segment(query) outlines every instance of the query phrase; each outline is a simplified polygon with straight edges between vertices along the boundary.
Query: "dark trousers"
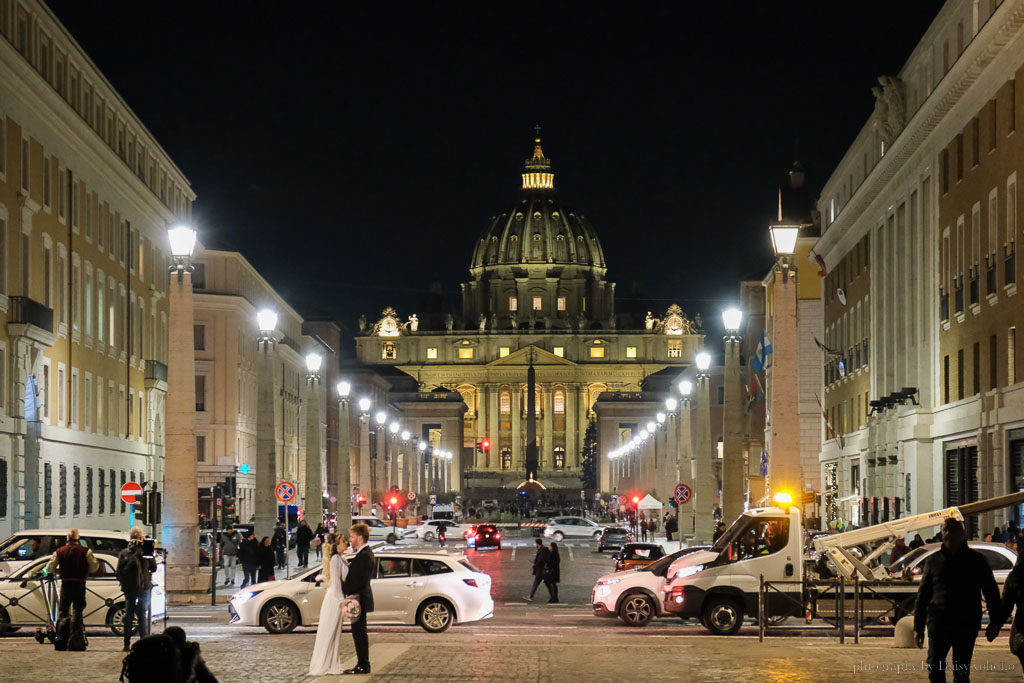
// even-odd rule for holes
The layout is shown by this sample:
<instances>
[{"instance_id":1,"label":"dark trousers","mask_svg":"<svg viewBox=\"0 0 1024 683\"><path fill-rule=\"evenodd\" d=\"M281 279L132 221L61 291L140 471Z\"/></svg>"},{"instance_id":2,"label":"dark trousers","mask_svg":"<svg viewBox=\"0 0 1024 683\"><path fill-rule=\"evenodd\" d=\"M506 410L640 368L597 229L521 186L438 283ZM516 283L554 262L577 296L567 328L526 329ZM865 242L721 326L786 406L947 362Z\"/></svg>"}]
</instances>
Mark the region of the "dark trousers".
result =
<instances>
[{"instance_id":1,"label":"dark trousers","mask_svg":"<svg viewBox=\"0 0 1024 683\"><path fill-rule=\"evenodd\" d=\"M929 621L927 627L929 642L927 661L929 669L929 680L933 683L946 681L947 664L945 660L952 648L953 681L967 683L970 679L970 667L976 640L978 635L978 629L958 624L946 624Z\"/></svg>"},{"instance_id":2,"label":"dark trousers","mask_svg":"<svg viewBox=\"0 0 1024 683\"><path fill-rule=\"evenodd\" d=\"M286 560L286 552L284 546L280 546L275 549L277 564L277 568L285 568Z\"/></svg>"},{"instance_id":3,"label":"dark trousers","mask_svg":"<svg viewBox=\"0 0 1024 683\"><path fill-rule=\"evenodd\" d=\"M139 628L140 638L149 634L149 624L148 613L150 602L150 592L147 588L134 591L125 591L125 613L123 625L124 631L124 645L128 647L135 625Z\"/></svg>"},{"instance_id":4,"label":"dark trousers","mask_svg":"<svg viewBox=\"0 0 1024 683\"><path fill-rule=\"evenodd\" d=\"M70 640L75 639L77 633L80 639L84 636L84 620L83 616L86 603L86 585L85 580L62 580L60 589L59 602L59 617L65 617L71 615L71 621Z\"/></svg>"},{"instance_id":5,"label":"dark trousers","mask_svg":"<svg viewBox=\"0 0 1024 683\"><path fill-rule=\"evenodd\" d=\"M303 567L307 567L308 565L309 545L297 545L298 566Z\"/></svg>"},{"instance_id":6,"label":"dark trousers","mask_svg":"<svg viewBox=\"0 0 1024 683\"><path fill-rule=\"evenodd\" d=\"M549 593L549 597L550 601L554 602L558 602L558 584L553 580L546 579L544 582L547 589Z\"/></svg>"},{"instance_id":7,"label":"dark trousers","mask_svg":"<svg viewBox=\"0 0 1024 683\"><path fill-rule=\"evenodd\" d=\"M357 657L357 665L368 669L370 667L369 650L369 646L367 630L367 621L365 613L361 613L359 619L353 622L351 630Z\"/></svg>"},{"instance_id":8,"label":"dark trousers","mask_svg":"<svg viewBox=\"0 0 1024 683\"><path fill-rule=\"evenodd\" d=\"M535 575L532 587L530 594L530 598L533 598L539 586L543 580L542 576L539 575Z\"/></svg>"},{"instance_id":9,"label":"dark trousers","mask_svg":"<svg viewBox=\"0 0 1024 683\"><path fill-rule=\"evenodd\" d=\"M243 576L243 581L241 585L242 588L257 583L257 578L258 564L254 563L250 563L242 562Z\"/></svg>"}]
</instances>

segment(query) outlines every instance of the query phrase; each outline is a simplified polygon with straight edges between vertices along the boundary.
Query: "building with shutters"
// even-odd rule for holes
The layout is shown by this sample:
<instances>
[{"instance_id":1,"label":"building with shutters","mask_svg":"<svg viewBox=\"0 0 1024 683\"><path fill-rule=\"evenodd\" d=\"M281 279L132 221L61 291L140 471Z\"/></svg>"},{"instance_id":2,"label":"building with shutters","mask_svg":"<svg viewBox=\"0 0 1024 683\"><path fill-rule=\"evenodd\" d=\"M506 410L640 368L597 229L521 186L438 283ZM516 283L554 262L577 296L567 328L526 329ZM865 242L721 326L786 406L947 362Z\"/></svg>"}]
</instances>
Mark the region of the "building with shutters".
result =
<instances>
[{"instance_id":1,"label":"building with shutters","mask_svg":"<svg viewBox=\"0 0 1024 683\"><path fill-rule=\"evenodd\" d=\"M125 481L160 481L163 469L163 421L167 349L167 223L190 218L194 196L187 179L44 3L27 0L0 3L0 198L0 537L20 528L128 528L128 513L117 492Z\"/></svg>"},{"instance_id":2,"label":"building with shutters","mask_svg":"<svg viewBox=\"0 0 1024 683\"><path fill-rule=\"evenodd\" d=\"M814 249L826 261L824 343L838 354L823 359L825 408L837 435L826 434L821 453L823 467L835 466L844 520L867 523L1024 489L1024 385L1016 369L1024 312L1017 291L1021 268L1015 253L1021 234L1016 182L1022 157L1017 122L1023 109L1015 78L1024 70L1024 2L947 1L899 73L879 78L874 112L823 189L819 205L824 233ZM1003 510L973 519L974 530L1005 522Z\"/></svg>"}]
</instances>

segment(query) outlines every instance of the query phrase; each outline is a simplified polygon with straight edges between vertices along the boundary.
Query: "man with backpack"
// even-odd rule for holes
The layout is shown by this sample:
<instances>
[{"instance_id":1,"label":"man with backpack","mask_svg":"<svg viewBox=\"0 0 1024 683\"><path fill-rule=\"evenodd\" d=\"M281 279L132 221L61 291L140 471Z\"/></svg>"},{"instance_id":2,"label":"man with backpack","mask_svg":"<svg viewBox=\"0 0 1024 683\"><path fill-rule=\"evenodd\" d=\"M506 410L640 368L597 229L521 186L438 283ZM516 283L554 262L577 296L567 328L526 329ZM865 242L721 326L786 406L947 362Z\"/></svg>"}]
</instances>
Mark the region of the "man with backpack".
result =
<instances>
[{"instance_id":1,"label":"man with backpack","mask_svg":"<svg viewBox=\"0 0 1024 683\"><path fill-rule=\"evenodd\" d=\"M140 637L147 635L149 623L148 618L152 586L152 574L157 569L154 557L144 557L143 552L144 533L137 527L130 530L128 546L119 553L116 575L125 598L125 614L123 623L124 635L124 652L129 651L130 639L135 627L133 616L139 629Z\"/></svg>"},{"instance_id":2,"label":"man with backpack","mask_svg":"<svg viewBox=\"0 0 1024 683\"><path fill-rule=\"evenodd\" d=\"M46 575L60 574L61 582L59 601L59 614L55 644L58 649L86 650L83 615L86 604L86 581L89 575L95 573L100 567L91 550L81 546L79 530L73 527L67 534L67 542L56 551L46 568Z\"/></svg>"}]
</instances>

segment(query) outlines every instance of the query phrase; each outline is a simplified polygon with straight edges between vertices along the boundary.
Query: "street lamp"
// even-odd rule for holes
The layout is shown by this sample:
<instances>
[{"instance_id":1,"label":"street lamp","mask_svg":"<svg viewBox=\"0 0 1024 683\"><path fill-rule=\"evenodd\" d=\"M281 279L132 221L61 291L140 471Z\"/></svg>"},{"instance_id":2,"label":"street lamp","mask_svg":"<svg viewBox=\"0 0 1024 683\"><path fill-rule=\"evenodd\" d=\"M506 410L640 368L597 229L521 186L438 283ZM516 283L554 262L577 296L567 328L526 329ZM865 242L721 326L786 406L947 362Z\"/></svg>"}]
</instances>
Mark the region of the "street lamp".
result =
<instances>
[{"instance_id":1,"label":"street lamp","mask_svg":"<svg viewBox=\"0 0 1024 683\"><path fill-rule=\"evenodd\" d=\"M369 417L369 412L372 406L372 400L366 397L364 397L358 400L358 406L360 413L360 422L366 422Z\"/></svg>"},{"instance_id":2,"label":"street lamp","mask_svg":"<svg viewBox=\"0 0 1024 683\"><path fill-rule=\"evenodd\" d=\"M306 440L304 496L305 506L305 516L318 523L323 519L323 487L321 462L320 371L324 358L319 354L314 352L307 355L305 359L307 371L306 422L307 431Z\"/></svg>"},{"instance_id":3,"label":"street lamp","mask_svg":"<svg viewBox=\"0 0 1024 683\"><path fill-rule=\"evenodd\" d=\"M712 466L712 455L710 417L710 373L711 357L709 353L702 351L695 356L695 363L697 367L698 411L697 446L695 462L693 501L693 509L695 517L694 531L695 543L704 544L711 541L714 531L714 513L716 494L718 488ZM684 409L683 413L689 412Z\"/></svg>"},{"instance_id":4,"label":"street lamp","mask_svg":"<svg viewBox=\"0 0 1024 683\"><path fill-rule=\"evenodd\" d=\"M665 404L666 411L670 413L674 413L678 406L678 402L674 397L670 397L666 399Z\"/></svg>"},{"instance_id":5,"label":"street lamp","mask_svg":"<svg viewBox=\"0 0 1024 683\"><path fill-rule=\"evenodd\" d=\"M400 425L396 422L391 422L389 426L389 430L393 437L397 435L400 429Z\"/></svg>"},{"instance_id":6,"label":"street lamp","mask_svg":"<svg viewBox=\"0 0 1024 683\"><path fill-rule=\"evenodd\" d=\"M385 411L378 411L375 416L375 418L378 429L383 429L385 424L387 420L387 415Z\"/></svg>"},{"instance_id":7,"label":"street lamp","mask_svg":"<svg viewBox=\"0 0 1024 683\"><path fill-rule=\"evenodd\" d=\"M410 438L411 434L408 430L404 430L401 434L401 440L404 442L408 442Z\"/></svg>"},{"instance_id":8,"label":"street lamp","mask_svg":"<svg viewBox=\"0 0 1024 683\"><path fill-rule=\"evenodd\" d=\"M337 499L336 508L336 525L338 529L346 529L351 526L352 506L351 467L350 463L351 433L349 398L351 394L352 387L350 382L341 379L336 387L339 398L339 439L337 461L337 490L334 495ZM369 411L370 403L369 398L363 398L358 402L361 413L360 420L362 420L363 402L367 403L364 410Z\"/></svg>"},{"instance_id":9,"label":"street lamp","mask_svg":"<svg viewBox=\"0 0 1024 683\"><path fill-rule=\"evenodd\" d=\"M655 432L657 428L657 424L653 421L649 421L646 426L647 428L647 432L651 434Z\"/></svg>"},{"instance_id":10,"label":"street lamp","mask_svg":"<svg viewBox=\"0 0 1024 683\"><path fill-rule=\"evenodd\" d=\"M277 313L271 309L265 308L257 312L257 324L261 334L264 339L269 339L276 328L278 317Z\"/></svg>"},{"instance_id":11,"label":"street lamp","mask_svg":"<svg viewBox=\"0 0 1024 683\"><path fill-rule=\"evenodd\" d=\"M680 394L685 400L689 397L692 390L692 382L688 380L681 380L678 385L678 390Z\"/></svg>"},{"instance_id":12,"label":"street lamp","mask_svg":"<svg viewBox=\"0 0 1024 683\"><path fill-rule=\"evenodd\" d=\"M260 536L271 534L278 519L278 506L274 491L278 474L283 480L285 472L277 473L277 450L276 419L274 383L275 332L279 315L273 310L265 307L257 312L256 319L259 335L257 339L261 352L258 360L257 395L257 447L254 500L255 504L255 530Z\"/></svg>"},{"instance_id":13,"label":"street lamp","mask_svg":"<svg viewBox=\"0 0 1024 683\"><path fill-rule=\"evenodd\" d=\"M728 308L722 312L723 325L727 333L734 336L739 332L742 321L742 311L737 308Z\"/></svg>"},{"instance_id":14,"label":"street lamp","mask_svg":"<svg viewBox=\"0 0 1024 683\"><path fill-rule=\"evenodd\" d=\"M171 271L177 273L179 282L182 281L184 272L192 272L191 259L197 238L197 233L194 227L189 224L181 223L169 227L167 232L171 255L174 262Z\"/></svg>"},{"instance_id":15,"label":"street lamp","mask_svg":"<svg viewBox=\"0 0 1024 683\"><path fill-rule=\"evenodd\" d=\"M787 225L771 224L769 228L773 249L777 257L787 257L794 254L796 244L799 234L799 227Z\"/></svg>"},{"instance_id":16,"label":"street lamp","mask_svg":"<svg viewBox=\"0 0 1024 683\"><path fill-rule=\"evenodd\" d=\"M698 370L706 376L707 371L710 367L711 361L711 355L706 352L699 352L694 359Z\"/></svg>"},{"instance_id":17,"label":"street lamp","mask_svg":"<svg viewBox=\"0 0 1024 683\"><path fill-rule=\"evenodd\" d=\"M664 424L666 420L666 414L663 412L659 412L656 416L657 422L660 424Z\"/></svg>"}]
</instances>

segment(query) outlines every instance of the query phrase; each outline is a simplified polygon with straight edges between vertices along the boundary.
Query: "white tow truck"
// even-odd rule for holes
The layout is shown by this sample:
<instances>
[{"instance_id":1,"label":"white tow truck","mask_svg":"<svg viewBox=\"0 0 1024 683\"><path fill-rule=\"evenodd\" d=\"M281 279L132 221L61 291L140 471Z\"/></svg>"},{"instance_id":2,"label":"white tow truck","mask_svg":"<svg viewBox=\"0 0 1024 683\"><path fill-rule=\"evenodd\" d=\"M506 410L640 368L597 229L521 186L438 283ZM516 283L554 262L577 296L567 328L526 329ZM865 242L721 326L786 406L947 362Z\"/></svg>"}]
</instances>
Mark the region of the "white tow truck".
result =
<instances>
[{"instance_id":1,"label":"white tow truck","mask_svg":"<svg viewBox=\"0 0 1024 683\"><path fill-rule=\"evenodd\" d=\"M762 579L773 586L765 594L764 606L766 621L805 615L808 605L822 617L836 615L835 592L821 594L812 584L817 579L831 578L820 575L812 561L805 560L803 550L804 529L800 508L790 505L791 498L776 496L777 506L751 509L744 511L709 550L684 555L675 560L665 573L663 612L687 618L697 618L712 634L733 635L742 627L744 616L757 616ZM912 608L912 597L916 596L917 584L909 580L890 579L880 560L898 539L913 531L940 526L947 517L962 520L965 516L1009 506L1024 501L1024 491L969 504L906 517L881 524L814 539L814 547L832 563L830 569L844 578L870 582L872 599L864 602L864 615L883 614L892 609L894 598L901 605L896 608L896 617ZM877 547L862 558L852 549L876 543ZM852 615L853 601L848 599L846 613Z\"/></svg>"}]
</instances>

